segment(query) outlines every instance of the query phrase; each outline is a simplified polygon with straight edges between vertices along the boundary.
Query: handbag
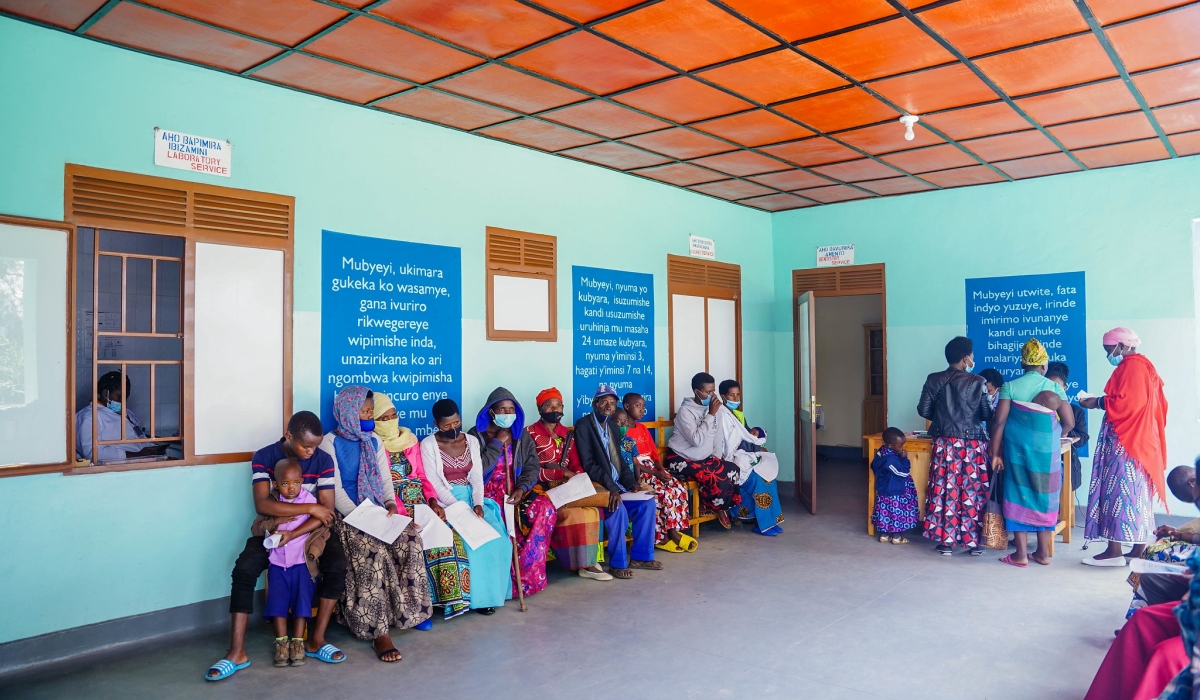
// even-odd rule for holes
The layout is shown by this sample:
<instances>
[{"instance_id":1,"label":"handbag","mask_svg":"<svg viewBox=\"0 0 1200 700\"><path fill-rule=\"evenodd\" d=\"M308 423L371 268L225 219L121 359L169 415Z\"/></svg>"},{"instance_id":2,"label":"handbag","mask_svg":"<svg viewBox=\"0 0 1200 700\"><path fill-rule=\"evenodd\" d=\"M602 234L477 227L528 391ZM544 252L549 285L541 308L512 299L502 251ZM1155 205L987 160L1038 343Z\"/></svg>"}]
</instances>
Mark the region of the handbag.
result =
<instances>
[{"instance_id":1,"label":"handbag","mask_svg":"<svg viewBox=\"0 0 1200 700\"><path fill-rule=\"evenodd\" d=\"M1003 503L1002 474L994 474L992 486L986 504L981 537L984 546L990 549L1003 550L1008 549L1008 534L1003 513Z\"/></svg>"}]
</instances>

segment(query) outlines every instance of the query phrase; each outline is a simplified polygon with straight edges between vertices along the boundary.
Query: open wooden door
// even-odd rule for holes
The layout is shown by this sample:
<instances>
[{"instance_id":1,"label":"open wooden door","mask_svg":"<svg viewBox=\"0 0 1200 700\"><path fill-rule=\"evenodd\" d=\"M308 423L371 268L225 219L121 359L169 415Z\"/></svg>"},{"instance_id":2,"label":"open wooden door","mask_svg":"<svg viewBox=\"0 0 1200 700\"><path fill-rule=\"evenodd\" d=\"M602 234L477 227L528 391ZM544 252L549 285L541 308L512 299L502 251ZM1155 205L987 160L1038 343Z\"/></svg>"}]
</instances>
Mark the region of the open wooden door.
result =
<instances>
[{"instance_id":1,"label":"open wooden door","mask_svg":"<svg viewBox=\"0 0 1200 700\"><path fill-rule=\"evenodd\" d=\"M816 401L814 380L816 376L815 329L815 294L811 291L798 295L794 309L795 405L795 482L796 494L802 503L811 513L816 514L816 411L819 405Z\"/></svg>"}]
</instances>

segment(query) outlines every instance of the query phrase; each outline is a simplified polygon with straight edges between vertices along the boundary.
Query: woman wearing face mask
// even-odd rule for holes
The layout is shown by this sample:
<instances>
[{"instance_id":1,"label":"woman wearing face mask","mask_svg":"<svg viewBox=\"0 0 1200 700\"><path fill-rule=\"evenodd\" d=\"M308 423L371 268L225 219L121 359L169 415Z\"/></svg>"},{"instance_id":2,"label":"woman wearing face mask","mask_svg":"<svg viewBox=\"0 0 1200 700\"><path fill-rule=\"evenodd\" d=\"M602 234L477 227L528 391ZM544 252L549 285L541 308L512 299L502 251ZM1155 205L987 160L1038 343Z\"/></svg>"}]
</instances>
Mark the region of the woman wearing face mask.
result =
<instances>
[{"instance_id":1,"label":"woman wearing face mask","mask_svg":"<svg viewBox=\"0 0 1200 700\"><path fill-rule=\"evenodd\" d=\"M484 472L479 440L461 430L462 422L457 404L447 397L433 404L432 411L436 432L421 440L422 459L428 478L436 491L439 505L444 508L461 501L472 506L475 514L486 521L500 536L474 549L462 542L469 566L469 576L462 577L463 586L462 595L477 613L491 615L511 597L510 571L512 564L512 544L504 524L502 511L496 501L485 497ZM431 555L440 550L430 550Z\"/></svg>"},{"instance_id":2,"label":"woman wearing face mask","mask_svg":"<svg viewBox=\"0 0 1200 700\"><path fill-rule=\"evenodd\" d=\"M1085 409L1103 409L1105 414L1094 454L1086 520L1085 539L1108 539L1108 550L1082 561L1086 565L1121 567L1126 565L1126 557L1139 557L1147 542L1154 541L1155 524L1151 499L1156 498L1165 504L1165 485L1166 449L1165 430L1167 407L1162 381L1152 363L1136 351L1142 341L1131 329L1119 327L1104 334L1102 341L1109 363L1115 366L1103 396L1080 399L1078 404ZM1121 551L1124 542L1135 545L1127 556Z\"/></svg>"},{"instance_id":3,"label":"woman wearing face mask","mask_svg":"<svg viewBox=\"0 0 1200 700\"><path fill-rule=\"evenodd\" d=\"M551 534L556 520L556 512L548 497L538 494L525 498L537 483L540 464L532 442L521 440L524 427L524 412L512 393L500 386L489 395L485 405L478 413L475 424L468 433L480 441L485 495L498 505L506 503L517 505L520 518L517 540L521 579L525 597L544 590L547 583L545 562ZM515 579L513 580L513 596L517 595ZM510 493L510 480L513 486Z\"/></svg>"},{"instance_id":4,"label":"woman wearing face mask","mask_svg":"<svg viewBox=\"0 0 1200 700\"><path fill-rule=\"evenodd\" d=\"M928 375L917 408L918 415L930 421L929 433L934 440L926 498L924 536L936 542L938 553L947 556L952 555L954 546L968 547L974 556L982 555L983 549L980 537L989 489L988 460L988 436L984 424L994 413L983 378L970 372L975 365L972 340L957 336L946 345L944 353L949 366L946 370Z\"/></svg>"},{"instance_id":5,"label":"woman wearing face mask","mask_svg":"<svg viewBox=\"0 0 1200 700\"><path fill-rule=\"evenodd\" d=\"M325 435L319 447L334 459L335 515L332 531L344 549L347 565L345 591L338 605L338 618L359 639L372 641L377 657L383 662L399 662L401 658L390 637L390 630L412 628L428 620L432 610L421 545L415 523L410 523L395 541L389 544L345 523L344 518L366 499L386 509L390 518L398 513L398 507L392 487L388 451L374 435L374 394L363 386L348 386L339 392L334 399L334 415L338 427Z\"/></svg>"}]
</instances>

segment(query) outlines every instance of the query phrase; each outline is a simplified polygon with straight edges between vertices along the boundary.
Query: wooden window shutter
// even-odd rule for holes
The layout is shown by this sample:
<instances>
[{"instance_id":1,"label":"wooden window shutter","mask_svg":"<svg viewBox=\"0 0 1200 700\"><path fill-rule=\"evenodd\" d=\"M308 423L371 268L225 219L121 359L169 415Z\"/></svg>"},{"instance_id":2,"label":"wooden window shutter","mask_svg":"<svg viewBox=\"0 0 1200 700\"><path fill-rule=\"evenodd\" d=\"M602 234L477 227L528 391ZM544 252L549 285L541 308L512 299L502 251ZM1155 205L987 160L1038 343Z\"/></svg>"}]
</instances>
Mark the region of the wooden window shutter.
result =
<instances>
[{"instance_id":1,"label":"wooden window shutter","mask_svg":"<svg viewBox=\"0 0 1200 700\"><path fill-rule=\"evenodd\" d=\"M694 259L680 256L668 255L667 263L668 271L668 286L677 293L701 296L714 296L714 290L721 290L716 296L736 299L740 298L741 277L741 269L739 265Z\"/></svg>"},{"instance_id":2,"label":"wooden window shutter","mask_svg":"<svg viewBox=\"0 0 1200 700\"><path fill-rule=\"evenodd\" d=\"M557 341L556 279L557 275L557 238L552 236L491 227L487 227L485 250L487 321L487 340L528 341ZM497 298L497 285L504 288L529 290L528 294L515 298ZM512 319L510 309L513 304L522 306L521 319Z\"/></svg>"},{"instance_id":3,"label":"wooden window shutter","mask_svg":"<svg viewBox=\"0 0 1200 700\"><path fill-rule=\"evenodd\" d=\"M712 309L732 303L734 336L732 377L723 376L718 379L733 378L740 380L742 375L741 310L741 269L739 265L673 255L667 255L668 325L668 347L669 351L668 378L670 410L669 414L673 419L682 396L677 396L676 357L688 358L687 352L677 352L676 323L676 297L699 297L703 306L703 325L691 342L702 344L703 366L705 371L717 372L713 357L714 346L721 355L720 343L714 344L710 331L712 327ZM685 335L689 331L680 326L679 333Z\"/></svg>"},{"instance_id":4,"label":"wooden window shutter","mask_svg":"<svg viewBox=\"0 0 1200 700\"><path fill-rule=\"evenodd\" d=\"M294 218L294 198L285 196L68 164L66 168L66 219L77 225L99 228L132 229L143 232L173 235L202 234L209 240L231 237L230 242L247 241L243 236L289 240Z\"/></svg>"},{"instance_id":5,"label":"wooden window shutter","mask_svg":"<svg viewBox=\"0 0 1200 700\"><path fill-rule=\"evenodd\" d=\"M884 264L874 264L839 268L821 268L793 270L793 296L797 297L806 292L813 292L815 296L831 296L881 294L884 292Z\"/></svg>"}]
</instances>

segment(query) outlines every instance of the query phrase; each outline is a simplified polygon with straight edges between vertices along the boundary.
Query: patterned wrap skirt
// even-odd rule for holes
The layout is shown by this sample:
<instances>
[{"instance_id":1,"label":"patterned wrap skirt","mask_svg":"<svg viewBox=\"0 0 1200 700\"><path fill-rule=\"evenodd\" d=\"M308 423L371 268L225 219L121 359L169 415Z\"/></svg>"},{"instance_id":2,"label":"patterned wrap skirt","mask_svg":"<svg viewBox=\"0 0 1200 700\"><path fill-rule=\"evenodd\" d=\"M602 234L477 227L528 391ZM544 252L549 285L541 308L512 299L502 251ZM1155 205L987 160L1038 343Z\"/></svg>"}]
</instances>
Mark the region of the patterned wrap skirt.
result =
<instances>
[{"instance_id":1,"label":"patterned wrap skirt","mask_svg":"<svg viewBox=\"0 0 1200 700\"><path fill-rule=\"evenodd\" d=\"M346 524L340 513L335 513L333 532L339 539L345 553L347 566L345 591L339 602L337 617L359 640L373 640L395 629L408 629L430 618L432 611L429 584L424 567L421 544L415 523L411 523L391 545Z\"/></svg>"},{"instance_id":2,"label":"patterned wrap skirt","mask_svg":"<svg viewBox=\"0 0 1200 700\"><path fill-rule=\"evenodd\" d=\"M644 488L651 490L655 495L657 507L656 516L655 543L660 545L667 540L667 530L681 531L690 528L688 496L687 487L680 481L673 478L668 481L644 472L640 477L640 485Z\"/></svg>"},{"instance_id":3,"label":"patterned wrap skirt","mask_svg":"<svg viewBox=\"0 0 1200 700\"><path fill-rule=\"evenodd\" d=\"M1148 543L1154 541L1155 522L1151 500L1151 488L1146 472L1139 463L1126 452L1110 422L1105 419L1100 432L1093 460L1084 538L1129 543Z\"/></svg>"},{"instance_id":4,"label":"patterned wrap skirt","mask_svg":"<svg viewBox=\"0 0 1200 700\"><path fill-rule=\"evenodd\" d=\"M742 503L742 498L738 484L740 470L737 465L714 456L698 461L689 460L668 448L664 457L664 465L667 470L682 480L693 480L698 483L700 500L712 511L729 510Z\"/></svg>"},{"instance_id":5,"label":"patterned wrap skirt","mask_svg":"<svg viewBox=\"0 0 1200 700\"><path fill-rule=\"evenodd\" d=\"M872 516L872 523L878 532L886 534L903 533L917 526L918 521L919 507L914 483L909 479L904 493L896 495L877 495Z\"/></svg>"},{"instance_id":6,"label":"patterned wrap skirt","mask_svg":"<svg viewBox=\"0 0 1200 700\"><path fill-rule=\"evenodd\" d=\"M933 450L926 496L926 515L923 536L942 546L982 547L981 534L989 490L988 441L951 437L936 437L933 442Z\"/></svg>"},{"instance_id":7,"label":"patterned wrap skirt","mask_svg":"<svg viewBox=\"0 0 1200 700\"><path fill-rule=\"evenodd\" d=\"M551 534L556 522L556 511L548 497L540 494L531 494L519 505L521 525L517 535L518 559L521 567L520 576L525 597L536 594L547 586L546 556ZM485 483L485 496L495 502L502 510L506 499L507 465L502 462L495 467L491 479ZM518 597L515 575L512 582L512 597Z\"/></svg>"},{"instance_id":8,"label":"patterned wrap skirt","mask_svg":"<svg viewBox=\"0 0 1200 700\"><path fill-rule=\"evenodd\" d=\"M601 516L599 507L565 507L557 511L556 520L549 542L553 554L559 565L569 570L577 570L593 566L599 562L602 549L600 545L600 532Z\"/></svg>"},{"instance_id":9,"label":"patterned wrap skirt","mask_svg":"<svg viewBox=\"0 0 1200 700\"><path fill-rule=\"evenodd\" d=\"M740 487L741 504L730 510L734 516L748 522L752 520L755 522L755 532L769 536L775 536L782 532L781 526L784 521L777 489L778 480L767 482L756 471L751 471L747 479Z\"/></svg>"}]
</instances>

